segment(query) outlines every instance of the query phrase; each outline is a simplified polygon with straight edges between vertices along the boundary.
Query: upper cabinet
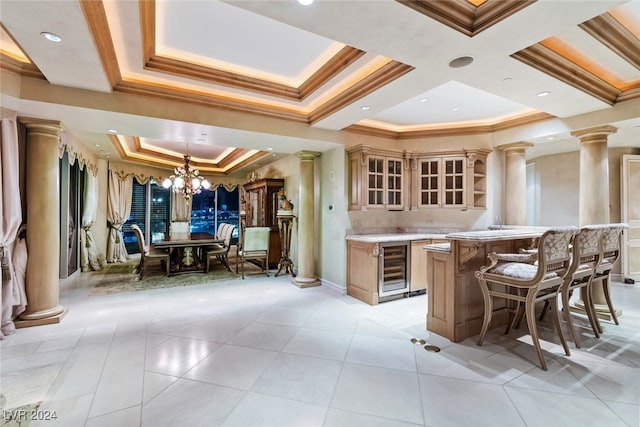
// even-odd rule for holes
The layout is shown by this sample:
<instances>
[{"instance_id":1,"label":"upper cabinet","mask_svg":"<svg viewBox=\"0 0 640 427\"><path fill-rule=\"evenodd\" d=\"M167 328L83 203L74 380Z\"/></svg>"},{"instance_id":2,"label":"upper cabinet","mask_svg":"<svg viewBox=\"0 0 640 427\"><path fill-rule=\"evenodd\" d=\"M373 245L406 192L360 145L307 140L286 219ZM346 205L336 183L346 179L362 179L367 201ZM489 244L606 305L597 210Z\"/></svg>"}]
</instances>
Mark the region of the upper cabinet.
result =
<instances>
[{"instance_id":1,"label":"upper cabinet","mask_svg":"<svg viewBox=\"0 0 640 427\"><path fill-rule=\"evenodd\" d=\"M362 146L357 146L347 150L350 164L349 172L351 185L350 194L350 209L383 208L393 210L402 210L404 206L406 171L406 163L402 153Z\"/></svg>"},{"instance_id":2,"label":"upper cabinet","mask_svg":"<svg viewBox=\"0 0 640 427\"><path fill-rule=\"evenodd\" d=\"M360 145L347 150L350 166L350 210L364 210L372 208L385 208L391 210L437 208L486 209L486 159L491 150L481 149L439 152L402 152L378 149Z\"/></svg>"}]
</instances>

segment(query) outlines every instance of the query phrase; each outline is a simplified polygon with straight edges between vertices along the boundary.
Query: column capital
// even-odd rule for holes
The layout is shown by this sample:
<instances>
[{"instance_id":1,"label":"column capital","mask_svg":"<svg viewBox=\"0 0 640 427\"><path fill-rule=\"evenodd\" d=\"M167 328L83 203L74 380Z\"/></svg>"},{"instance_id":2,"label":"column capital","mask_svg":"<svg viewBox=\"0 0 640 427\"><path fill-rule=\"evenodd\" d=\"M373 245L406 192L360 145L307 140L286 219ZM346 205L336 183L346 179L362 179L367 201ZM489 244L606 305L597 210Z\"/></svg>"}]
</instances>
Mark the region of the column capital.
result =
<instances>
[{"instance_id":1,"label":"column capital","mask_svg":"<svg viewBox=\"0 0 640 427\"><path fill-rule=\"evenodd\" d=\"M496 147L497 150L501 150L507 152L509 155L510 153L517 154L524 154L526 150L535 145L532 143L521 141L522 142L517 142L506 144L501 145Z\"/></svg>"},{"instance_id":2,"label":"column capital","mask_svg":"<svg viewBox=\"0 0 640 427\"><path fill-rule=\"evenodd\" d=\"M306 160L314 160L315 158L320 156L321 154L320 152L310 151L305 150L297 153L298 158L303 161Z\"/></svg>"},{"instance_id":3,"label":"column capital","mask_svg":"<svg viewBox=\"0 0 640 427\"><path fill-rule=\"evenodd\" d=\"M607 142L608 136L617 132L617 128L613 126L609 125L604 125L602 126L594 127L571 132L571 136L579 138L581 143L602 142Z\"/></svg>"},{"instance_id":4,"label":"column capital","mask_svg":"<svg viewBox=\"0 0 640 427\"><path fill-rule=\"evenodd\" d=\"M37 133L57 137L64 131L64 129L60 121L23 117L19 117L18 119L28 130L29 134Z\"/></svg>"}]
</instances>

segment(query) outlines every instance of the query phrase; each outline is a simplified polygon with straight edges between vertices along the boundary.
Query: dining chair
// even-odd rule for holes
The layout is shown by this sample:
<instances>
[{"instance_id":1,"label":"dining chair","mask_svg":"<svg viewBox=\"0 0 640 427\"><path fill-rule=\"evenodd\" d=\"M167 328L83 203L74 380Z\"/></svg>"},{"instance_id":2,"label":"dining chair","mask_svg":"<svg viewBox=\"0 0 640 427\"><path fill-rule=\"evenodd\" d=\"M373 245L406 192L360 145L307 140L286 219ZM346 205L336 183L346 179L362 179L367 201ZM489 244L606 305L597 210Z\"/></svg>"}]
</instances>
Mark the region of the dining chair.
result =
<instances>
[{"instance_id":1,"label":"dining chair","mask_svg":"<svg viewBox=\"0 0 640 427\"><path fill-rule=\"evenodd\" d=\"M170 266L170 257L169 253L151 248L145 244L144 235L138 225L134 224L130 227L136 235L139 250L141 258L138 268L140 279L142 279L148 268L149 262L157 260L161 262L164 261L164 265L166 276L169 276Z\"/></svg>"},{"instance_id":2,"label":"dining chair","mask_svg":"<svg viewBox=\"0 0 640 427\"><path fill-rule=\"evenodd\" d=\"M510 326L520 323L522 316L526 317L529 332L542 369L548 370L539 342L535 310L536 304L543 301L550 300L554 318L554 324L566 355L571 355L562 331L558 310L558 296L571 262L569 247L570 241L577 231L577 227L565 227L546 230L538 240L537 253L503 254L491 253L487 255L491 263L475 273L482 291L484 302L484 311L483 322L477 345L482 345L492 320L493 310L493 297L515 302L516 313Z\"/></svg>"},{"instance_id":3,"label":"dining chair","mask_svg":"<svg viewBox=\"0 0 640 427\"><path fill-rule=\"evenodd\" d=\"M258 261L260 266L261 270L265 272L267 277L269 276L268 272L269 246L270 227L246 227L242 236L242 240L239 244L236 260L236 274L238 271L238 262L241 266L241 271L242 279L244 279L244 264L246 260L251 260Z\"/></svg>"},{"instance_id":4,"label":"dining chair","mask_svg":"<svg viewBox=\"0 0 640 427\"><path fill-rule=\"evenodd\" d=\"M228 260L228 254L231 246L231 242L233 233L237 227L233 225L224 223L225 227L218 227L222 228L219 238L223 240L223 244L217 244L209 248L206 252L206 272L208 273L210 269L210 264L212 259L216 259L221 262L228 271L231 271Z\"/></svg>"}]
</instances>

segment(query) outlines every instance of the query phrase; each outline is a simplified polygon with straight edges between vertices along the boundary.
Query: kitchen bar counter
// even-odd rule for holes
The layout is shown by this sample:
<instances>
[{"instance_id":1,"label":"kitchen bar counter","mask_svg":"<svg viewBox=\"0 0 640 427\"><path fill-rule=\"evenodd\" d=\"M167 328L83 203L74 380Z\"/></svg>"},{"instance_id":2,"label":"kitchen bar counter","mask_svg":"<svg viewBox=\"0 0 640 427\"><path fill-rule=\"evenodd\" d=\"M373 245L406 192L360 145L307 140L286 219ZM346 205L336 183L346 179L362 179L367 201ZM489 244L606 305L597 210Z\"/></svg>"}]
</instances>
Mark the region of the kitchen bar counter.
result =
<instances>
[{"instance_id":1,"label":"kitchen bar counter","mask_svg":"<svg viewBox=\"0 0 640 427\"><path fill-rule=\"evenodd\" d=\"M371 243L378 243L400 241L431 240L436 239L445 239L446 233L381 233L379 234L351 234L346 236L347 240Z\"/></svg>"},{"instance_id":2,"label":"kitchen bar counter","mask_svg":"<svg viewBox=\"0 0 640 427\"><path fill-rule=\"evenodd\" d=\"M536 239L544 233L544 228L523 228L514 229L500 229L450 233L445 236L451 243L437 244L428 244L423 247L427 253L427 291L429 296L427 302L426 329L456 342L478 335L482 325L484 310L484 302L481 290L474 273L488 263L487 256L490 252L507 253L517 253L520 248L531 248L535 246ZM492 328L507 324L508 314L506 310L502 310L505 306L496 301L493 310L497 310L492 319Z\"/></svg>"}]
</instances>

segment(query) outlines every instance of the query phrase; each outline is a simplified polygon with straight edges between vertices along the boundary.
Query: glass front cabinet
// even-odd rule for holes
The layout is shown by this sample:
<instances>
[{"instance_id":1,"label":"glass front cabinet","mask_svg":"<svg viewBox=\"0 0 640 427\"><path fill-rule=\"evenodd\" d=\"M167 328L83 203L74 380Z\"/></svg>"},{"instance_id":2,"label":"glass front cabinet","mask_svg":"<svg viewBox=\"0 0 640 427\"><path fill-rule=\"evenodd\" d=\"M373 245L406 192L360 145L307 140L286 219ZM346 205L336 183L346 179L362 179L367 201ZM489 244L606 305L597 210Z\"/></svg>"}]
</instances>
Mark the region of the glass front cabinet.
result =
<instances>
[{"instance_id":1,"label":"glass front cabinet","mask_svg":"<svg viewBox=\"0 0 640 427\"><path fill-rule=\"evenodd\" d=\"M406 160L403 153L378 149L368 147L358 146L348 152L350 166L349 170L351 183L350 194L350 210L363 210L381 208L392 210L403 210L405 203L405 183L407 172Z\"/></svg>"},{"instance_id":2,"label":"glass front cabinet","mask_svg":"<svg viewBox=\"0 0 640 427\"><path fill-rule=\"evenodd\" d=\"M486 209L486 159L491 150L481 149L441 152L398 152L359 145L347 150L350 167L350 210L365 210L373 208L384 208L390 210L413 210L435 208Z\"/></svg>"}]
</instances>

